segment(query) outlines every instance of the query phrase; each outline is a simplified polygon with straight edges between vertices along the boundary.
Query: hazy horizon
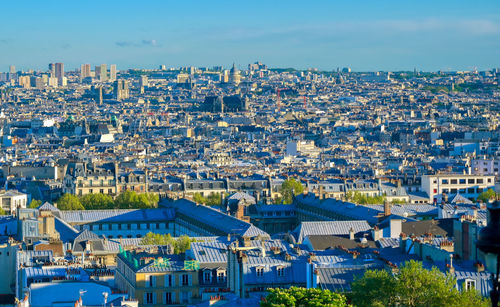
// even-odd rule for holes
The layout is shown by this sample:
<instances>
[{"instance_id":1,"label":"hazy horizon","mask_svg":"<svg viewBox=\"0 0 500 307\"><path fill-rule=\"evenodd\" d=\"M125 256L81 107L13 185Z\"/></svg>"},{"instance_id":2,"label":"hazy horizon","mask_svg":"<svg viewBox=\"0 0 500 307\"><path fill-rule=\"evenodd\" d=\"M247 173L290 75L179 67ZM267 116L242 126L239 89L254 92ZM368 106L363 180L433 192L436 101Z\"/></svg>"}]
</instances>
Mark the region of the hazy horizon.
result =
<instances>
[{"instance_id":1,"label":"hazy horizon","mask_svg":"<svg viewBox=\"0 0 500 307\"><path fill-rule=\"evenodd\" d=\"M355 71L423 71L487 70L500 66L500 1L421 1L414 3L393 0L383 2L340 3L327 1L302 2L296 1L261 1L243 2L221 1L213 3L201 1L172 2L168 1L149 1L143 4L132 1L41 2L31 1L1 3L4 26L0 34L0 71L8 71L9 65L15 65L18 70L46 70L49 62L63 62L68 70L79 67L81 63L102 64L117 64L118 69L137 68L153 69L163 64L169 67L189 66L208 67L219 65L228 66L234 62L241 66L259 60L271 67L306 69L312 67L327 71L349 66Z\"/></svg>"}]
</instances>

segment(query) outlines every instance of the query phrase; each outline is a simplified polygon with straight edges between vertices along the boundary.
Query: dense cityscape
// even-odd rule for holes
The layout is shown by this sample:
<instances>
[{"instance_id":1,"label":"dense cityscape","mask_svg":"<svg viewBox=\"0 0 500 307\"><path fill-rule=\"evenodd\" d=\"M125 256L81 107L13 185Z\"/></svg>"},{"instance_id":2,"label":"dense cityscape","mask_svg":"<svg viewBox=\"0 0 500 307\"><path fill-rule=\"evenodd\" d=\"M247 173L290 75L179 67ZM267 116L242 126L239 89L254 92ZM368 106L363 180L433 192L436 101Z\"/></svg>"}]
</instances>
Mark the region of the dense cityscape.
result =
<instances>
[{"instance_id":1,"label":"dense cityscape","mask_svg":"<svg viewBox=\"0 0 500 307\"><path fill-rule=\"evenodd\" d=\"M499 307L500 293L500 6L499 0L271 1L199 1L131 0L41 1L0 1L0 180L0 307L444 307Z\"/></svg>"},{"instance_id":2,"label":"dense cityscape","mask_svg":"<svg viewBox=\"0 0 500 307\"><path fill-rule=\"evenodd\" d=\"M500 71L408 72L352 72L348 67L332 71L275 69L257 61L240 70L236 64L209 68L192 67L118 70L116 66L82 64L80 69L65 72L64 63L50 63L46 71L18 71L12 65L9 72L0 74L2 112L1 181L2 216L0 226L3 243L0 253L5 272L1 290L6 303L29 301L31 306L50 306L56 302L83 300L83 306L120 305L197 305L218 304L259 305L270 288L300 287L350 293L355 277L373 269L396 271L412 259L452 275L460 292L476 288L485 297L492 287L489 272L496 266L475 245L479 231L487 224L486 205L500 189L498 174L500 147Z\"/></svg>"}]
</instances>

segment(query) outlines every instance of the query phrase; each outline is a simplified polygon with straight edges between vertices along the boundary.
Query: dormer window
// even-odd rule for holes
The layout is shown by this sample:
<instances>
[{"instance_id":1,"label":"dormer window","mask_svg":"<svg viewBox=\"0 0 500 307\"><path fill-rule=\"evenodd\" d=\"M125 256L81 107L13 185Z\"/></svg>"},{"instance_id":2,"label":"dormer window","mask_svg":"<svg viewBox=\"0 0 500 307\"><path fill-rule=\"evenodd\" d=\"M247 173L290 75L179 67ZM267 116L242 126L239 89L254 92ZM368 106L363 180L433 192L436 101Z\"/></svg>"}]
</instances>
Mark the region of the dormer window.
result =
<instances>
[{"instance_id":1,"label":"dormer window","mask_svg":"<svg viewBox=\"0 0 500 307\"><path fill-rule=\"evenodd\" d=\"M465 290L467 290L468 291L476 288L476 280L468 279L466 279L464 284L465 288Z\"/></svg>"},{"instance_id":2,"label":"dormer window","mask_svg":"<svg viewBox=\"0 0 500 307\"><path fill-rule=\"evenodd\" d=\"M256 276L258 277L262 277L264 273L264 267L257 267L256 270Z\"/></svg>"},{"instance_id":3,"label":"dormer window","mask_svg":"<svg viewBox=\"0 0 500 307\"><path fill-rule=\"evenodd\" d=\"M279 277L283 277L285 274L285 268L281 266L276 268L278 278Z\"/></svg>"}]
</instances>

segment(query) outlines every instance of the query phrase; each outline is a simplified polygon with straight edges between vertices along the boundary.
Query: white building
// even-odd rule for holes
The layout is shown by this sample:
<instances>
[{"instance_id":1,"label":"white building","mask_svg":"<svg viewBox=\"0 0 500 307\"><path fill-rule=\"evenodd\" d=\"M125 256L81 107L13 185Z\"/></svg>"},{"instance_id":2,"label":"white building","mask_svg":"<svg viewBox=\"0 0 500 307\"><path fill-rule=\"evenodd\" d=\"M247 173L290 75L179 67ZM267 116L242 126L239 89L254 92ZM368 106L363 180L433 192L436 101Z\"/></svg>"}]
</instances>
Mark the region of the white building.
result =
<instances>
[{"instance_id":1,"label":"white building","mask_svg":"<svg viewBox=\"0 0 500 307\"><path fill-rule=\"evenodd\" d=\"M450 195L459 194L467 198L475 198L484 191L490 188L494 189L495 185L495 176L491 175L479 175L457 174L438 174L434 175L422 175L421 185L422 191L427 193L430 202L437 201L437 196L444 193Z\"/></svg>"},{"instance_id":2,"label":"white building","mask_svg":"<svg viewBox=\"0 0 500 307\"><path fill-rule=\"evenodd\" d=\"M22 193L14 190L8 190L10 191L1 192L0 195L1 207L7 214L11 214L15 212L16 208L26 208L27 204L27 194Z\"/></svg>"},{"instance_id":3,"label":"white building","mask_svg":"<svg viewBox=\"0 0 500 307\"><path fill-rule=\"evenodd\" d=\"M472 170L473 174L480 175L498 175L499 173L500 164L500 160L492 159L474 159L472 162Z\"/></svg>"}]
</instances>

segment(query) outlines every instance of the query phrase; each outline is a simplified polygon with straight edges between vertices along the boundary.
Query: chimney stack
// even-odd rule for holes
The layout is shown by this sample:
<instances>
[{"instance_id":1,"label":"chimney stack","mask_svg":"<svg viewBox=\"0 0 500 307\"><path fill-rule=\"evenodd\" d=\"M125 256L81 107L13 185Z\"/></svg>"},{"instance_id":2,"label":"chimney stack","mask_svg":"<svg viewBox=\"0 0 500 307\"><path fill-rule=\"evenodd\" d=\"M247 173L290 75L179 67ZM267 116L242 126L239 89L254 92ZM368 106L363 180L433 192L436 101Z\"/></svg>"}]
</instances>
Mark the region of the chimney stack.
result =
<instances>
[{"instance_id":1,"label":"chimney stack","mask_svg":"<svg viewBox=\"0 0 500 307\"><path fill-rule=\"evenodd\" d=\"M384 205L384 216L386 217L391 215L391 206L388 200L386 199L385 198Z\"/></svg>"},{"instance_id":2,"label":"chimney stack","mask_svg":"<svg viewBox=\"0 0 500 307\"><path fill-rule=\"evenodd\" d=\"M349 238L350 240L354 240L355 238L354 228L353 230L352 226L349 230Z\"/></svg>"}]
</instances>

